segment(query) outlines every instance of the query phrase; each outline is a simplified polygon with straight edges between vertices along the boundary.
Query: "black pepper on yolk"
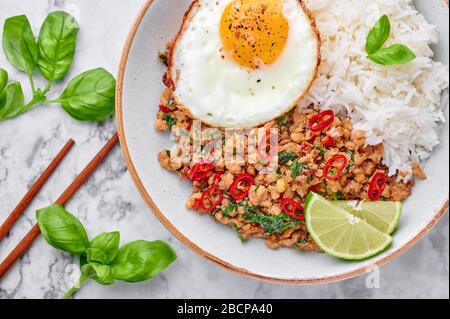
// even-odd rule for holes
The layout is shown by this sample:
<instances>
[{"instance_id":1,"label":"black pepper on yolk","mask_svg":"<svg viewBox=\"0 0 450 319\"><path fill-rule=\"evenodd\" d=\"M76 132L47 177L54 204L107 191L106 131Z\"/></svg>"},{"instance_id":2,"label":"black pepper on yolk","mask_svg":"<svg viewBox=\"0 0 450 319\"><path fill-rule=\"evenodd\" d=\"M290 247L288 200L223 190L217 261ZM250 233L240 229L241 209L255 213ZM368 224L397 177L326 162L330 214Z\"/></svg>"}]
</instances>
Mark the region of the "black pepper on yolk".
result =
<instances>
[{"instance_id":1,"label":"black pepper on yolk","mask_svg":"<svg viewBox=\"0 0 450 319\"><path fill-rule=\"evenodd\" d=\"M220 27L220 34L223 46L223 55L231 58L240 65L247 68L256 69L264 65L269 65L275 62L282 52L286 44L289 31L289 25L282 12L283 0L233 0L226 8L222 16Z\"/></svg>"}]
</instances>

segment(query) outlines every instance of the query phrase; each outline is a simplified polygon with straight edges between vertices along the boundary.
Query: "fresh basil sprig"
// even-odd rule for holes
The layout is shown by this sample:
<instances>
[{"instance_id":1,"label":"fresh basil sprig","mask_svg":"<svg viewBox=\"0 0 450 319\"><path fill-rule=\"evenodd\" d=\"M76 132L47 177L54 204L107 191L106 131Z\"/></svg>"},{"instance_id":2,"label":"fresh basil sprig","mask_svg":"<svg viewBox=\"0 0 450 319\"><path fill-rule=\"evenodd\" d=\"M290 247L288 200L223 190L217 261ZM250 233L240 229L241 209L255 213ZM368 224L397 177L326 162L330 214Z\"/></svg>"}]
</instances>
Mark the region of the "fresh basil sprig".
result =
<instances>
[{"instance_id":1,"label":"fresh basil sprig","mask_svg":"<svg viewBox=\"0 0 450 319\"><path fill-rule=\"evenodd\" d=\"M117 280L132 283L146 281L156 276L167 268L177 257L172 248L167 244L161 241L150 242L141 240L131 242L120 247L120 232L102 233L89 241L85 228L77 218L58 205L54 205L38 210L36 216L42 235L50 245L61 250L80 257L81 275L76 285L64 295L65 299L69 298L81 288L88 280L92 279L103 285L111 285Z\"/></svg>"},{"instance_id":2,"label":"fresh basil sprig","mask_svg":"<svg viewBox=\"0 0 450 319\"><path fill-rule=\"evenodd\" d=\"M6 120L15 117L40 104L60 104L65 111L76 120L87 122L96 122L105 120L114 114L115 98L115 79L110 73L103 69L94 69L83 73L73 79L58 99L48 99L47 95L50 91L53 83L64 78L73 62L76 49L76 44L79 26L75 18L66 12L58 11L49 14L42 25L37 40L34 35L29 21L25 15L12 17L5 20L3 31L3 47L7 60L19 70L26 73L29 79L32 90L32 98L27 104L20 98L23 94L22 87L16 82L7 85L8 76L5 70L0 69L0 121ZM32 77L36 69L48 82L45 88L36 88Z\"/></svg>"},{"instance_id":3,"label":"fresh basil sprig","mask_svg":"<svg viewBox=\"0 0 450 319\"><path fill-rule=\"evenodd\" d=\"M408 63L417 58L413 51L403 44L394 44L385 48L381 48L389 38L391 31L391 25L388 16L383 15L377 22L373 28L369 33L366 40L366 45L365 49L368 55L368 58L374 62L381 65L399 65Z\"/></svg>"}]
</instances>

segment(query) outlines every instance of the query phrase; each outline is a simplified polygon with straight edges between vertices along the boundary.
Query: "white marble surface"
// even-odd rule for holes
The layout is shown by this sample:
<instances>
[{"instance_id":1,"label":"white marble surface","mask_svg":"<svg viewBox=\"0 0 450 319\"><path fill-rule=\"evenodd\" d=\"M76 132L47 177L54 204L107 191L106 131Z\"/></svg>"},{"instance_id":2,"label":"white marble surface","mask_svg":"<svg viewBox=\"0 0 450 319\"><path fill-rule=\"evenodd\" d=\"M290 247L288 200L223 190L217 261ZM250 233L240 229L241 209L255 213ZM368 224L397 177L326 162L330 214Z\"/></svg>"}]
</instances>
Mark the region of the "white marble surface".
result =
<instances>
[{"instance_id":1,"label":"white marble surface","mask_svg":"<svg viewBox=\"0 0 450 319\"><path fill-rule=\"evenodd\" d=\"M145 239L162 239L173 245L179 257L175 264L160 276L149 282L133 285L120 283L106 288L91 282L78 294L77 298L434 298L449 298L449 218L447 214L431 234L406 253L380 270L380 287L376 289L367 288L365 276L334 284L307 287L285 286L259 282L224 270L198 256L186 248L163 227L153 216L136 190L117 147L104 164L78 193L67 206L68 210L76 214L85 224L89 234L93 235L106 230L120 230L124 240ZM0 259L4 258L34 223L34 210L52 202L112 134L116 130L114 121L99 125L80 124L71 119L56 107L41 106L20 117L0 124L0 223L4 220L35 178L69 137L75 138L77 145L5 240L0 243ZM55 10L65 10L76 14L81 26L78 49L75 62L68 77L90 68L102 66L116 74L123 43L134 18L145 0L0 0L0 22L12 15L27 14L36 33L47 12ZM70 282L69 272L76 266L77 260L50 247L40 238L25 256L7 275L0 283L0 298L56 298L62 296ZM15 72L0 53L0 66L8 70L11 77L26 83L24 76ZM65 86L62 82L53 89L54 95Z\"/></svg>"}]
</instances>

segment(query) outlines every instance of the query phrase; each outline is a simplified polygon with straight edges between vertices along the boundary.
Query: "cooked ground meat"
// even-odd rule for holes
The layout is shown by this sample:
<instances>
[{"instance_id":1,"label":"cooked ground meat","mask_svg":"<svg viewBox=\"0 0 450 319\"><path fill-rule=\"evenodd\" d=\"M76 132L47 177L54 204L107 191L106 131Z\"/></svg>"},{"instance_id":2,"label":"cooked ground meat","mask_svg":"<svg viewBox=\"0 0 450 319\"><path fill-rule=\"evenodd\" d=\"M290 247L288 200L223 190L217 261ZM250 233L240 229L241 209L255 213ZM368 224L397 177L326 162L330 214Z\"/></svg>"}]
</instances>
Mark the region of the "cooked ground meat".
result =
<instances>
[{"instance_id":1,"label":"cooked ground meat","mask_svg":"<svg viewBox=\"0 0 450 319\"><path fill-rule=\"evenodd\" d=\"M252 238L265 238L267 245L271 248L290 247L307 251L321 251L309 235L303 220L298 220L284 214L281 208L281 199L293 199L299 203L304 203L306 196L312 191L320 194L330 200L369 200L368 190L371 178L376 172L388 173L388 169L382 162L384 152L383 145L365 146L365 134L361 131L354 131L349 118L336 117L333 124L320 132L312 133L308 126L309 119L319 113L315 110L294 110L278 119L265 124L263 128L279 128L279 170L275 173L260 173L264 164L225 165L223 161L217 162L202 180L193 182L193 195L187 200L186 207L197 211L202 214L206 214L199 203L203 193L214 184L223 192L223 198L218 206L208 214L220 223L231 226L236 230L242 241ZM192 134L192 120L178 108L171 96L171 91L167 88L162 97L155 127L164 131L183 127ZM387 178L387 185L382 195L382 200L393 201L402 201L410 195L414 182L403 183L397 176ZM251 187L247 196L237 202L230 194L230 188L238 175L244 173L253 174L255 184ZM335 180L324 179L324 169L327 161L337 154L343 154L348 160L348 165L340 177ZM168 151L163 150L157 157L165 169L178 172L180 178L186 179L186 173L191 170L192 166L172 162ZM419 165L414 165L414 175L421 179L426 177ZM235 147L234 142L226 139L224 147ZM333 142L324 147L324 141L328 137Z\"/></svg>"}]
</instances>

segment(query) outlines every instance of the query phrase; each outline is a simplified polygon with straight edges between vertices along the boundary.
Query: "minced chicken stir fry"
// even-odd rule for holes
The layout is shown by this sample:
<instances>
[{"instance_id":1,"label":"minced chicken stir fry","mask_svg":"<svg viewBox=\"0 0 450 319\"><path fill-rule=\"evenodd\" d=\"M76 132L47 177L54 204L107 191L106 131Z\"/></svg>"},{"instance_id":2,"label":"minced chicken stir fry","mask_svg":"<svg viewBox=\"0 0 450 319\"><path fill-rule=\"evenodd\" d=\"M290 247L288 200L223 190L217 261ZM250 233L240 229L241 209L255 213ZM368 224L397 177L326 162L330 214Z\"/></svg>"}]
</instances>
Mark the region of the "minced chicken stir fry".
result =
<instances>
[{"instance_id":1,"label":"minced chicken stir fry","mask_svg":"<svg viewBox=\"0 0 450 319\"><path fill-rule=\"evenodd\" d=\"M158 158L162 166L169 171L177 172L181 178L191 180L193 184L193 193L186 203L186 207L202 214L209 214L218 222L233 227L243 242L252 237L265 239L269 248L291 247L307 251L321 251L308 233L304 222L303 205L309 192L315 192L330 200L372 200L401 201L408 197L414 184L413 179L404 184L398 176L388 177L388 169L382 162L384 152L383 145L365 146L365 134L361 131L353 131L350 119L336 116L333 111L301 110L296 109L281 117L265 124L264 129L278 128L279 136L278 160L279 168L277 172L260 174L263 164L227 165L223 162L213 163L204 162L188 165L171 161L170 152L166 150L159 153ZM162 96L155 128L162 131L175 130L182 127L192 134L192 119L180 109L172 98L172 91L168 88ZM414 175L421 179L427 178L418 164L414 166ZM224 147L234 147L233 141L224 141Z\"/></svg>"}]
</instances>

